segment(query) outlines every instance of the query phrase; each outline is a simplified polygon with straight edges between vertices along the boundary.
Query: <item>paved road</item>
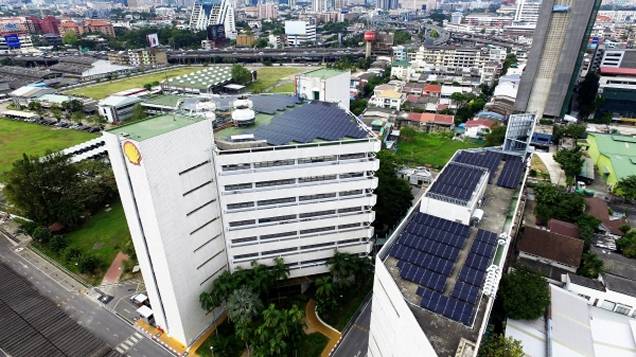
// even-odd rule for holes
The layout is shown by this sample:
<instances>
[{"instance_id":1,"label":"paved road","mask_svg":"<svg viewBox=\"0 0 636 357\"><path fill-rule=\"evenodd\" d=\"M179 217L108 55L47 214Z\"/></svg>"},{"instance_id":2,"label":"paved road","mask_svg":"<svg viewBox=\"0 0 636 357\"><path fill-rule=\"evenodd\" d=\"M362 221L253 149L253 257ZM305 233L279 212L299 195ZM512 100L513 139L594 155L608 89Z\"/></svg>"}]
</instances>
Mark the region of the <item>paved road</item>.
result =
<instances>
[{"instance_id":1,"label":"paved road","mask_svg":"<svg viewBox=\"0 0 636 357\"><path fill-rule=\"evenodd\" d=\"M371 299L369 298L362 310L349 330L345 332L341 342L332 355L332 357L364 357L367 355L369 330L371 313Z\"/></svg>"},{"instance_id":2,"label":"paved road","mask_svg":"<svg viewBox=\"0 0 636 357\"><path fill-rule=\"evenodd\" d=\"M83 293L85 288L79 288L60 276L54 278L51 270L45 270L39 267L47 263L35 260L34 264L31 261L39 257L33 258L30 251L26 249L21 250L4 236L0 234L0 260L8 265L18 273L28 279L39 292L56 303L73 319L96 335L119 352L134 357L152 357L173 356L169 352L153 341L147 338L136 330L132 326L109 311L97 301L93 300ZM64 275L58 270L57 274Z\"/></svg>"}]
</instances>

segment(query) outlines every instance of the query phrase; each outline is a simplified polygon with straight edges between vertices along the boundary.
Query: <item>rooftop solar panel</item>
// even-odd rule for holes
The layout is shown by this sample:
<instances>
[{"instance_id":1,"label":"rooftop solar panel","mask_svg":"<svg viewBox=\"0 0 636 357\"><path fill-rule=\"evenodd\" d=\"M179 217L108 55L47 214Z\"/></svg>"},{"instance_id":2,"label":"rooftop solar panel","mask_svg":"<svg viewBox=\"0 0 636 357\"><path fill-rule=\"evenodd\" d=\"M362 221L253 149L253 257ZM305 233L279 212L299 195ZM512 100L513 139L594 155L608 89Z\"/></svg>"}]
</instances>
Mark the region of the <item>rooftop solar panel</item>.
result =
<instances>
[{"instance_id":1,"label":"rooftop solar panel","mask_svg":"<svg viewBox=\"0 0 636 357\"><path fill-rule=\"evenodd\" d=\"M449 163L440 175L435 181L429 191L429 194L434 194L452 198L457 200L465 205L471 198L481 178L485 171L478 167L457 163Z\"/></svg>"},{"instance_id":2,"label":"rooftop solar panel","mask_svg":"<svg viewBox=\"0 0 636 357\"><path fill-rule=\"evenodd\" d=\"M300 103L299 99L297 97L285 95L256 95L249 97L252 101L253 105L253 109L257 112L269 114L274 114L278 111L283 110L290 106Z\"/></svg>"},{"instance_id":3,"label":"rooftop solar panel","mask_svg":"<svg viewBox=\"0 0 636 357\"><path fill-rule=\"evenodd\" d=\"M524 162L522 158L517 156L506 156L506 161L503 168L498 180L497 181L497 185L501 187L509 188L513 189L517 188L520 184L522 179L525 167Z\"/></svg>"},{"instance_id":4,"label":"rooftop solar panel","mask_svg":"<svg viewBox=\"0 0 636 357\"><path fill-rule=\"evenodd\" d=\"M490 176L489 180L491 181L494 175L493 174L496 170L501 160L501 155L499 152L491 151L483 151L477 152L461 151L454 159L453 161L481 167L486 169L490 171Z\"/></svg>"}]
</instances>

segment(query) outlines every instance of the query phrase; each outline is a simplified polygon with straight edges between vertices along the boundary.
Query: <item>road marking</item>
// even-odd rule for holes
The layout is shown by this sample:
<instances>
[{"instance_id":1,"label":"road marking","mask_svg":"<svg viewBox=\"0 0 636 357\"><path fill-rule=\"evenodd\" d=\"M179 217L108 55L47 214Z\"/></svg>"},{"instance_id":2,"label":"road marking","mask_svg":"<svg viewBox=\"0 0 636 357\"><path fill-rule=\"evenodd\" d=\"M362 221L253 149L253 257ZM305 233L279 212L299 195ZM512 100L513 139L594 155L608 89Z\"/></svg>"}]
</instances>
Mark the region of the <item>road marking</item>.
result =
<instances>
[{"instance_id":1,"label":"road marking","mask_svg":"<svg viewBox=\"0 0 636 357\"><path fill-rule=\"evenodd\" d=\"M134 342L127 339L127 341L126 339L123 343L128 346L129 346L129 348L133 346L134 344Z\"/></svg>"},{"instance_id":2,"label":"road marking","mask_svg":"<svg viewBox=\"0 0 636 357\"><path fill-rule=\"evenodd\" d=\"M115 350L120 353L122 354L126 351L122 349L123 348L117 347L116 346Z\"/></svg>"},{"instance_id":3,"label":"road marking","mask_svg":"<svg viewBox=\"0 0 636 357\"><path fill-rule=\"evenodd\" d=\"M135 342L135 343L139 341L139 338L135 336L131 336L130 338L129 336L129 339Z\"/></svg>"},{"instance_id":4,"label":"road marking","mask_svg":"<svg viewBox=\"0 0 636 357\"><path fill-rule=\"evenodd\" d=\"M143 335L138 332L135 332L134 335L135 336L141 339L142 337L143 339Z\"/></svg>"}]
</instances>

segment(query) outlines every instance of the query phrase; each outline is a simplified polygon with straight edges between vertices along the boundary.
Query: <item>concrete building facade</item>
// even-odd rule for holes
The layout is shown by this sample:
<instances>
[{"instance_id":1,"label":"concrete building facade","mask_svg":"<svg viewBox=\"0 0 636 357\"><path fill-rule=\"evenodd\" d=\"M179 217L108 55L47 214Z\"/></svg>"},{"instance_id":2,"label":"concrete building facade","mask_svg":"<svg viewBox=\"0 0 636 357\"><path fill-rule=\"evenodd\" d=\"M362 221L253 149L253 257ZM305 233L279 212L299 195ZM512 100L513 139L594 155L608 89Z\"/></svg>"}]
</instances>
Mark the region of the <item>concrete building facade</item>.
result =
<instances>
[{"instance_id":1,"label":"concrete building facade","mask_svg":"<svg viewBox=\"0 0 636 357\"><path fill-rule=\"evenodd\" d=\"M534 34L532 47L528 58L528 62L522 77L517 96L516 109L522 112L531 112L540 117L544 115L548 117L561 117L568 111L574 85L579 73L588 38L592 28L597 11L600 6L601 0L544 0L541 9L538 23Z\"/></svg>"}]
</instances>

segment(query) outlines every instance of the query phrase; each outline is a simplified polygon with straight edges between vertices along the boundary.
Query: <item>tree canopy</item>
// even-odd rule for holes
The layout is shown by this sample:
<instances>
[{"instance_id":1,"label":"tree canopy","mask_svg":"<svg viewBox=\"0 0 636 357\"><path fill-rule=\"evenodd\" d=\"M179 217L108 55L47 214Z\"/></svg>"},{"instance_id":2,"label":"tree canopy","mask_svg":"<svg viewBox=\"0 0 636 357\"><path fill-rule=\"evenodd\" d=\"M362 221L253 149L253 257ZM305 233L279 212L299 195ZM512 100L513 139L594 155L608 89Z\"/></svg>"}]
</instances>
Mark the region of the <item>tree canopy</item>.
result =
<instances>
[{"instance_id":1,"label":"tree canopy","mask_svg":"<svg viewBox=\"0 0 636 357\"><path fill-rule=\"evenodd\" d=\"M613 191L617 196L622 197L629 200L636 200L636 175L632 175L627 177L623 178L618 182Z\"/></svg>"},{"instance_id":2,"label":"tree canopy","mask_svg":"<svg viewBox=\"0 0 636 357\"><path fill-rule=\"evenodd\" d=\"M506 316L513 319L522 320L533 320L542 316L550 302L550 298L548 284L546 280L538 274L522 269L518 269L506 274L502 279L502 286L500 290L503 306Z\"/></svg>"},{"instance_id":3,"label":"tree canopy","mask_svg":"<svg viewBox=\"0 0 636 357\"><path fill-rule=\"evenodd\" d=\"M636 230L631 230L622 237L617 240L616 243L619 250L624 256L631 258L636 258Z\"/></svg>"},{"instance_id":4,"label":"tree canopy","mask_svg":"<svg viewBox=\"0 0 636 357\"><path fill-rule=\"evenodd\" d=\"M396 30L394 34L394 44L396 45L400 45L404 44L412 42L411 41L411 35L409 32L402 30Z\"/></svg>"},{"instance_id":5,"label":"tree canopy","mask_svg":"<svg viewBox=\"0 0 636 357\"><path fill-rule=\"evenodd\" d=\"M566 177L567 185L571 186L575 184L576 178L580 173L584 162L584 159L581 151L578 146L572 149L562 149L557 152L554 156L555 161L559 164L565 173Z\"/></svg>"},{"instance_id":6,"label":"tree canopy","mask_svg":"<svg viewBox=\"0 0 636 357\"><path fill-rule=\"evenodd\" d=\"M493 128L490 133L486 135L485 139L486 143L486 146L498 146L503 144L505 138L506 130L506 126L500 125L498 125Z\"/></svg>"},{"instance_id":7,"label":"tree canopy","mask_svg":"<svg viewBox=\"0 0 636 357\"><path fill-rule=\"evenodd\" d=\"M547 184L540 184L535 187L536 203L535 213L540 222L545 223L552 218L575 223L579 218L583 216L585 207L585 201L581 195L574 193L567 192L564 188Z\"/></svg>"},{"instance_id":8,"label":"tree canopy","mask_svg":"<svg viewBox=\"0 0 636 357\"><path fill-rule=\"evenodd\" d=\"M398 168L398 160L393 152L386 150L382 150L377 154L380 161L380 168L376 173L379 183L375 192L377 195L377 203L375 207L376 218L373 224L378 232L386 232L400 221L411 206L411 202L413 198L409 184L404 180L396 176Z\"/></svg>"},{"instance_id":9,"label":"tree canopy","mask_svg":"<svg viewBox=\"0 0 636 357\"><path fill-rule=\"evenodd\" d=\"M6 186L4 191L8 201L17 209L20 214L29 218L41 225L46 226L55 223L60 223L67 227L75 226L81 223L83 215L88 211L93 212L115 198L117 194L116 186L112 172L107 164L97 161L87 161L76 164L71 163L69 158L58 153L54 154L49 153L44 160L38 157L25 155L14 163L12 168L6 175Z\"/></svg>"},{"instance_id":10,"label":"tree canopy","mask_svg":"<svg viewBox=\"0 0 636 357\"><path fill-rule=\"evenodd\" d=\"M524 355L523 349L520 341L514 339L503 335L493 335L495 336L490 336L484 339L479 349L478 356L481 357L523 357Z\"/></svg>"},{"instance_id":11,"label":"tree canopy","mask_svg":"<svg viewBox=\"0 0 636 357\"><path fill-rule=\"evenodd\" d=\"M232 73L232 81L237 84L244 85L245 85L249 84L252 80L252 75L250 71L241 65L237 64L236 64L232 66L231 75Z\"/></svg>"}]
</instances>

